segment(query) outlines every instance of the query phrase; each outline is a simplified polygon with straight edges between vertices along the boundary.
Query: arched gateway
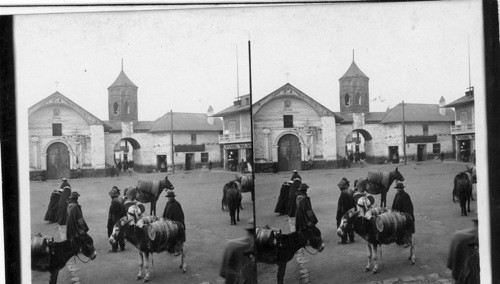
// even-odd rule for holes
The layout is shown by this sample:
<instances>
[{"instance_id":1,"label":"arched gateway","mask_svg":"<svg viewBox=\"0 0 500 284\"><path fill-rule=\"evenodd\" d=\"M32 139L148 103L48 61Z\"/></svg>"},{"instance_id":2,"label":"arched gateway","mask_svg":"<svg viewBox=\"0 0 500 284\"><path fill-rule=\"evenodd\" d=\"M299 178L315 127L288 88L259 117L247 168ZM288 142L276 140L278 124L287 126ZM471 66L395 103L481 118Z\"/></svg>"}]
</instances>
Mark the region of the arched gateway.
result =
<instances>
[{"instance_id":1,"label":"arched gateway","mask_svg":"<svg viewBox=\"0 0 500 284\"><path fill-rule=\"evenodd\" d=\"M287 134L280 138L278 145L278 165L280 171L301 170L301 147L299 139L297 136L291 134Z\"/></svg>"},{"instance_id":2,"label":"arched gateway","mask_svg":"<svg viewBox=\"0 0 500 284\"><path fill-rule=\"evenodd\" d=\"M69 153L68 148L64 143L56 142L49 146L47 150L47 179L61 179L65 177L68 178L70 177L70 157Z\"/></svg>"}]
</instances>

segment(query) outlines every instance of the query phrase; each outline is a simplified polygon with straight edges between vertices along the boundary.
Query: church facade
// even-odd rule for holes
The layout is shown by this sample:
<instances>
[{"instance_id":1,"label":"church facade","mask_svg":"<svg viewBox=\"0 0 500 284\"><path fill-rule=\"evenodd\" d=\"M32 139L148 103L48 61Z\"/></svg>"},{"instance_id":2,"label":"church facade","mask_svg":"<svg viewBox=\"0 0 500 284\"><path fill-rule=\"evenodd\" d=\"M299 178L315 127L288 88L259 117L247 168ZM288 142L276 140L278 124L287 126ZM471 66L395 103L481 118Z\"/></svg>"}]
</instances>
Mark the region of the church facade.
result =
<instances>
[{"instance_id":1,"label":"church facade","mask_svg":"<svg viewBox=\"0 0 500 284\"><path fill-rule=\"evenodd\" d=\"M167 113L154 121L138 121L138 88L127 76L122 69L120 73L108 90L108 121L101 120L84 109L59 92L53 94L29 108L28 113L30 153L30 179L47 179L71 178L77 175L90 176L105 176L111 174L112 168L126 164L139 172L164 171L180 168L187 170L199 168L206 165L210 161L217 167L221 162L222 150L219 144L219 136L222 131L222 120L212 116L214 111L210 106L206 113L183 113L175 112Z\"/></svg>"},{"instance_id":2,"label":"church facade","mask_svg":"<svg viewBox=\"0 0 500 284\"><path fill-rule=\"evenodd\" d=\"M342 166L342 160L348 158L350 154L357 155L364 153L367 161L373 163L400 162L405 153L410 160L424 160L433 158L442 152L450 156L454 155L455 150L450 131L455 115L452 109L444 107L445 103L443 97L438 104L399 104L385 112L370 112L369 79L353 61L347 71L339 80L339 90L338 97L340 105L340 112L334 112L323 106L294 86L288 83L253 104L254 147L256 171L289 171L294 169L329 168Z\"/></svg>"}]
</instances>

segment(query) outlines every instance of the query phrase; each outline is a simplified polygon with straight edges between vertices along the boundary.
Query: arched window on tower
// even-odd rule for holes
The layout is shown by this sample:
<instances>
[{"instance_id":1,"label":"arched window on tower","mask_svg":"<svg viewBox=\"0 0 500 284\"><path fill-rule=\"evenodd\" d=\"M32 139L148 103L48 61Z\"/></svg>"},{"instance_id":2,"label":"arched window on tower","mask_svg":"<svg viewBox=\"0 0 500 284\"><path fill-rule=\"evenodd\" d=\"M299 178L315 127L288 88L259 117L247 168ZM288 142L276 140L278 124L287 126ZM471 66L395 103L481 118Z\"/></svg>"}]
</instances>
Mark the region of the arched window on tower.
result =
<instances>
[{"instance_id":1,"label":"arched window on tower","mask_svg":"<svg viewBox=\"0 0 500 284\"><path fill-rule=\"evenodd\" d=\"M356 94L356 101L358 105L361 105L362 103L362 97L360 93L358 91Z\"/></svg>"},{"instance_id":2,"label":"arched window on tower","mask_svg":"<svg viewBox=\"0 0 500 284\"><path fill-rule=\"evenodd\" d=\"M114 114L118 114L119 113L118 104L116 101L113 105L113 112Z\"/></svg>"},{"instance_id":3,"label":"arched window on tower","mask_svg":"<svg viewBox=\"0 0 500 284\"><path fill-rule=\"evenodd\" d=\"M349 94L346 93L344 99L345 97L345 105L350 105L350 98Z\"/></svg>"},{"instance_id":4,"label":"arched window on tower","mask_svg":"<svg viewBox=\"0 0 500 284\"><path fill-rule=\"evenodd\" d=\"M124 105L124 114L130 114L130 106L127 100Z\"/></svg>"}]
</instances>

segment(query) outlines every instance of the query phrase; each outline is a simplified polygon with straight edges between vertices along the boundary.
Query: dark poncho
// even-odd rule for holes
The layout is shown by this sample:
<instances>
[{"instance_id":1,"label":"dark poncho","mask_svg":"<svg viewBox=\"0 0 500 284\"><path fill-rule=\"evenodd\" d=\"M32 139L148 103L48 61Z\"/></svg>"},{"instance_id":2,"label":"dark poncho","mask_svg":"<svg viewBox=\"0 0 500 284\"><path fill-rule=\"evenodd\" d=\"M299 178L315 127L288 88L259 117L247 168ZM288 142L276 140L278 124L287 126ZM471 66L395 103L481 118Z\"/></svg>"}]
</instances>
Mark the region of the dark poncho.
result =
<instances>
[{"instance_id":1,"label":"dark poncho","mask_svg":"<svg viewBox=\"0 0 500 284\"><path fill-rule=\"evenodd\" d=\"M276 206L274 210L275 213L278 213L282 215L287 214L288 198L291 185L287 182L286 181L281 187L280 192Z\"/></svg>"},{"instance_id":2,"label":"dark poncho","mask_svg":"<svg viewBox=\"0 0 500 284\"><path fill-rule=\"evenodd\" d=\"M69 183L67 182L69 181L63 181L60 186L60 189L65 189L63 188L67 186L71 187Z\"/></svg>"},{"instance_id":3,"label":"dark poncho","mask_svg":"<svg viewBox=\"0 0 500 284\"><path fill-rule=\"evenodd\" d=\"M66 225L67 225L66 232L68 241L71 239L87 233L89 229L84 219L83 220L83 215L81 210L81 206L76 202L69 202L68 205L68 215Z\"/></svg>"},{"instance_id":4,"label":"dark poncho","mask_svg":"<svg viewBox=\"0 0 500 284\"><path fill-rule=\"evenodd\" d=\"M412 218L415 221L413 205L410 197L408 193L403 190L399 190L396 194L393 202L392 209L401 212L409 214ZM415 229L414 222L413 223L413 228L412 233L415 233Z\"/></svg>"},{"instance_id":5,"label":"dark poncho","mask_svg":"<svg viewBox=\"0 0 500 284\"><path fill-rule=\"evenodd\" d=\"M59 201L61 194L60 192L56 191L52 192L46 214L45 215L44 220L53 223L53 222L57 222L57 217L58 211Z\"/></svg>"},{"instance_id":6,"label":"dark poncho","mask_svg":"<svg viewBox=\"0 0 500 284\"><path fill-rule=\"evenodd\" d=\"M296 231L300 231L305 229L309 226L316 225L318 220L312 209L312 205L311 204L310 199L305 193L298 195L297 199L296 220L295 218L296 224L295 222Z\"/></svg>"},{"instance_id":7,"label":"dark poncho","mask_svg":"<svg viewBox=\"0 0 500 284\"><path fill-rule=\"evenodd\" d=\"M477 240L477 236L478 232L477 228L470 228L463 230L457 231L453 236L451 242L447 263L447 267L452 270L452 277L457 281L465 266L467 258L468 259L478 251L469 245Z\"/></svg>"},{"instance_id":8,"label":"dark poncho","mask_svg":"<svg viewBox=\"0 0 500 284\"><path fill-rule=\"evenodd\" d=\"M294 180L293 184L291 185L289 193L289 197L287 209L288 212L287 213L289 217L295 217L296 207L296 194L301 184L301 181L299 180Z\"/></svg>"},{"instance_id":9,"label":"dark poncho","mask_svg":"<svg viewBox=\"0 0 500 284\"><path fill-rule=\"evenodd\" d=\"M122 217L126 216L126 213L125 208L122 202L119 197L114 197L111 202L111 204L109 210L107 228L113 228L113 227Z\"/></svg>"},{"instance_id":10,"label":"dark poncho","mask_svg":"<svg viewBox=\"0 0 500 284\"><path fill-rule=\"evenodd\" d=\"M252 263L249 257L244 254L247 251L253 247L248 237L236 239L230 241L226 247L223 254L223 258L220 271L220 276L225 279L225 283L256 283L256 276L253 269L248 269L251 268Z\"/></svg>"},{"instance_id":11,"label":"dark poncho","mask_svg":"<svg viewBox=\"0 0 500 284\"><path fill-rule=\"evenodd\" d=\"M297 173L293 173L292 177L291 178L292 182L295 178L300 178L298 179L302 180L300 175Z\"/></svg>"},{"instance_id":12,"label":"dark poncho","mask_svg":"<svg viewBox=\"0 0 500 284\"><path fill-rule=\"evenodd\" d=\"M58 209L57 221L59 225L66 225L68 202L67 204L68 199L71 194L71 189L67 188L62 190L64 191L62 192L59 200Z\"/></svg>"},{"instance_id":13,"label":"dark poncho","mask_svg":"<svg viewBox=\"0 0 500 284\"><path fill-rule=\"evenodd\" d=\"M185 227L184 218L184 214L181 205L178 201L174 199L173 201L168 201L166 205L164 210L163 217L169 219L173 221L177 221L183 224L184 228Z\"/></svg>"},{"instance_id":14,"label":"dark poncho","mask_svg":"<svg viewBox=\"0 0 500 284\"><path fill-rule=\"evenodd\" d=\"M338 200L337 213L336 217L337 223L337 228L340 224L340 222L344 214L351 209L355 207L355 202L353 198L352 192L353 191L349 189L345 189L343 190L342 190Z\"/></svg>"}]
</instances>

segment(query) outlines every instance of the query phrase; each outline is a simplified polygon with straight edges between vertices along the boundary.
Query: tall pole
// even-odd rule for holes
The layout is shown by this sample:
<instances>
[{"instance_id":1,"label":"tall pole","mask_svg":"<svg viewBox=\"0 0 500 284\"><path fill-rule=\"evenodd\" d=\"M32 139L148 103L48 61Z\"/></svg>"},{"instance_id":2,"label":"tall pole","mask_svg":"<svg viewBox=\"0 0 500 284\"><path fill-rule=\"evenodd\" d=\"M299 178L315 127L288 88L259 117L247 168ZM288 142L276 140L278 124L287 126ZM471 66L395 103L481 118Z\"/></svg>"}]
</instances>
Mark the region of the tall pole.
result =
<instances>
[{"instance_id":1,"label":"tall pole","mask_svg":"<svg viewBox=\"0 0 500 284\"><path fill-rule=\"evenodd\" d=\"M406 165L406 143L405 126L405 120L404 105L404 101L402 101L402 108L403 126L403 145L404 161L404 165Z\"/></svg>"},{"instance_id":2,"label":"tall pole","mask_svg":"<svg viewBox=\"0 0 500 284\"><path fill-rule=\"evenodd\" d=\"M249 39L248 43L248 47L249 65L249 90L250 100L252 103L252 82L251 61L251 43ZM250 161L252 168L252 180L255 180L255 167L253 157L253 125L252 123L251 129L251 133L252 149L251 147L252 155L252 160ZM252 190L252 201L255 205L255 186ZM251 105L249 115L252 116L252 107ZM254 212L254 216L253 216L255 219L255 207L253 211ZM252 121L252 118L249 120Z\"/></svg>"},{"instance_id":3,"label":"tall pole","mask_svg":"<svg viewBox=\"0 0 500 284\"><path fill-rule=\"evenodd\" d=\"M171 159L172 169L172 173L175 173L174 160L174 141L173 134L174 136L173 129L173 112L172 109L170 113L171 119Z\"/></svg>"},{"instance_id":4,"label":"tall pole","mask_svg":"<svg viewBox=\"0 0 500 284\"><path fill-rule=\"evenodd\" d=\"M239 71L238 52L238 48L236 45L236 55L237 71L236 69L237 73L237 97L239 100Z\"/></svg>"}]
</instances>

